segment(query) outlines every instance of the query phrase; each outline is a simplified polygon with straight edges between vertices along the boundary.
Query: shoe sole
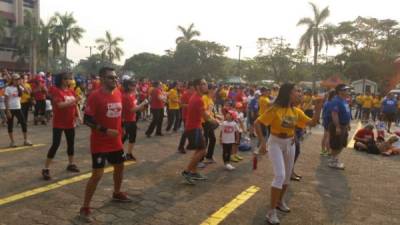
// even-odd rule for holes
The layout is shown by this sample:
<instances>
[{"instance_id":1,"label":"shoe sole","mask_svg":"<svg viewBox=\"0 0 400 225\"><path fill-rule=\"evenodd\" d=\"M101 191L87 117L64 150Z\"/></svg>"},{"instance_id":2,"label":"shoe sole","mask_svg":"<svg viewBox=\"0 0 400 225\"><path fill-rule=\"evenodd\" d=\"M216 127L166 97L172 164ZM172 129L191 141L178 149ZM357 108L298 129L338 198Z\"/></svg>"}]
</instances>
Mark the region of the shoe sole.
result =
<instances>
[{"instance_id":1,"label":"shoe sole","mask_svg":"<svg viewBox=\"0 0 400 225\"><path fill-rule=\"evenodd\" d=\"M269 218L267 217L266 216L267 223L271 225L279 225L280 223L281 222L277 223L274 223L270 222Z\"/></svg>"},{"instance_id":2,"label":"shoe sole","mask_svg":"<svg viewBox=\"0 0 400 225\"><path fill-rule=\"evenodd\" d=\"M292 211L290 210L285 210L281 208L279 207L280 206L276 207L276 209L282 212L286 213L290 213Z\"/></svg>"},{"instance_id":3,"label":"shoe sole","mask_svg":"<svg viewBox=\"0 0 400 225\"><path fill-rule=\"evenodd\" d=\"M184 176L183 175L184 181L185 183L189 185L195 185L195 184L194 180L188 177Z\"/></svg>"},{"instance_id":4,"label":"shoe sole","mask_svg":"<svg viewBox=\"0 0 400 225\"><path fill-rule=\"evenodd\" d=\"M112 198L112 201L115 202L125 203L129 203L133 201L131 200L124 200Z\"/></svg>"}]
</instances>

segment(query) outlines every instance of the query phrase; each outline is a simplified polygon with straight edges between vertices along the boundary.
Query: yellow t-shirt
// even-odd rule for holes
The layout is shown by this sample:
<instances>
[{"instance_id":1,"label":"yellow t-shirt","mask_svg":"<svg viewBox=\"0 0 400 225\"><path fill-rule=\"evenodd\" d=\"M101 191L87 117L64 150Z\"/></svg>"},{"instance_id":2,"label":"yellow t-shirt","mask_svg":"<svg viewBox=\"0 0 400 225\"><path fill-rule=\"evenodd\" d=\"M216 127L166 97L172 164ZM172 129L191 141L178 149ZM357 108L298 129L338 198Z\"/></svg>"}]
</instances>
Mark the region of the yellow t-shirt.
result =
<instances>
[{"instance_id":1,"label":"yellow t-shirt","mask_svg":"<svg viewBox=\"0 0 400 225\"><path fill-rule=\"evenodd\" d=\"M203 95L202 98L204 106L204 108L209 115L212 116L213 114L214 101L207 95ZM202 123L204 123L205 122L203 118L202 119Z\"/></svg>"},{"instance_id":2,"label":"yellow t-shirt","mask_svg":"<svg viewBox=\"0 0 400 225\"><path fill-rule=\"evenodd\" d=\"M362 105L363 101L363 97L364 96L360 95L356 97L356 101L357 103Z\"/></svg>"},{"instance_id":3,"label":"yellow t-shirt","mask_svg":"<svg viewBox=\"0 0 400 225\"><path fill-rule=\"evenodd\" d=\"M288 136L294 136L295 131L295 127L301 128L305 128L307 124L311 119L307 116L306 116L302 110L296 107L283 108L278 106L274 106L269 108L266 112L259 116L257 120L266 126L271 126L271 134L284 134Z\"/></svg>"},{"instance_id":4,"label":"yellow t-shirt","mask_svg":"<svg viewBox=\"0 0 400 225\"><path fill-rule=\"evenodd\" d=\"M269 97L265 96L260 96L259 99L259 111L258 115L262 115L267 109L270 105L270 101Z\"/></svg>"},{"instance_id":5,"label":"yellow t-shirt","mask_svg":"<svg viewBox=\"0 0 400 225\"><path fill-rule=\"evenodd\" d=\"M177 90L174 88L170 90L169 89L168 96L168 107L169 109L173 109L174 110L179 109L179 98Z\"/></svg>"},{"instance_id":6,"label":"yellow t-shirt","mask_svg":"<svg viewBox=\"0 0 400 225\"><path fill-rule=\"evenodd\" d=\"M168 90L168 85L164 84L162 84L162 88L164 92L167 92Z\"/></svg>"},{"instance_id":7,"label":"yellow t-shirt","mask_svg":"<svg viewBox=\"0 0 400 225\"><path fill-rule=\"evenodd\" d=\"M219 95L220 93L220 96L222 100L226 100L228 96L228 90L224 88L225 89L221 89Z\"/></svg>"},{"instance_id":8,"label":"yellow t-shirt","mask_svg":"<svg viewBox=\"0 0 400 225\"><path fill-rule=\"evenodd\" d=\"M20 102L23 103L25 103L29 102L30 98L31 100L31 95L27 93L23 92L21 96ZM26 89L31 90L31 85L28 83L24 83L23 86Z\"/></svg>"},{"instance_id":9,"label":"yellow t-shirt","mask_svg":"<svg viewBox=\"0 0 400 225\"><path fill-rule=\"evenodd\" d=\"M373 101L373 107L376 108L380 108L381 106L381 100L378 98L374 98Z\"/></svg>"},{"instance_id":10,"label":"yellow t-shirt","mask_svg":"<svg viewBox=\"0 0 400 225\"><path fill-rule=\"evenodd\" d=\"M372 108L373 104L373 97L371 96L364 96L363 99L362 107L365 108Z\"/></svg>"},{"instance_id":11,"label":"yellow t-shirt","mask_svg":"<svg viewBox=\"0 0 400 225\"><path fill-rule=\"evenodd\" d=\"M304 95L303 97L303 101L302 108L304 110L309 110L313 109L313 96L308 95Z\"/></svg>"}]
</instances>

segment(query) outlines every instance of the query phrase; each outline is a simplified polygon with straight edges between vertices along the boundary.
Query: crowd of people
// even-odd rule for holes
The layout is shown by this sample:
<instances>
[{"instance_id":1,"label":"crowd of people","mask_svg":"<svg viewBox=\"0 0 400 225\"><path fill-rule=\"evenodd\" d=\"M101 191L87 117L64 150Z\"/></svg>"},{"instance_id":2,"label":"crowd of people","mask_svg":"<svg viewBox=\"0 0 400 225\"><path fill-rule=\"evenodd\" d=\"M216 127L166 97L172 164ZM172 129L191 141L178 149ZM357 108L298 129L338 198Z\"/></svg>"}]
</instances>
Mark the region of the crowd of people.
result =
<instances>
[{"instance_id":1,"label":"crowd of people","mask_svg":"<svg viewBox=\"0 0 400 225\"><path fill-rule=\"evenodd\" d=\"M33 126L40 126L52 121L52 141L41 173L44 180L51 180L50 166L60 145L62 133L66 135L68 162L67 171L74 173L81 172L74 160L75 129L80 124L84 124L91 128L90 147L92 162L92 175L86 184L84 202L80 211L81 217L90 220L91 213L90 203L99 182L102 177L107 162L114 167L114 185L113 200L121 202L131 202L129 196L121 190L124 167L124 161L136 161L134 149L137 133L137 121L149 120L149 125L145 132L146 138L156 138L167 132L182 132L177 148L177 153L186 154L190 149L194 153L181 174L186 184L195 185L197 181L208 179L198 170L216 162L214 154L217 144L217 135L222 151L222 159L224 168L229 171L235 170L234 164L243 160L239 150L253 147L255 160L261 155L268 153L274 173L271 189L270 209L267 214L267 221L272 224L279 224L277 210L287 213L291 211L284 198L291 180L300 181L302 177L294 171L294 166L300 154L301 144L304 135L312 131L308 128L318 125L321 121L325 132L321 142L321 154L329 157L328 166L337 169L344 169L344 164L339 161L339 155L347 145L352 115L352 107L356 107L355 119L360 119L366 122L370 119L380 125L378 134L379 142L373 146L384 155L397 154L400 150L392 146L399 138L392 137L387 140L381 132L384 128L389 134L393 122L398 122L400 103L390 94L384 98L373 97L368 93L364 96L352 96L350 87L340 84L323 95L314 93L290 83L268 87L253 85L235 85L210 83L203 79L197 79L188 82L178 81L161 82L144 79L136 80L129 76L118 77L113 68L105 67L87 80L74 79L73 73L65 72L56 74L42 73L35 75L11 73L3 69L0 81L0 113L3 124L7 124L11 147L17 147L13 134L14 116L22 130L24 140L23 145L32 146L27 134L29 111L34 111ZM373 129L375 125L368 124L355 135L355 149L359 150L372 151ZM257 138L257 146L252 146L248 140ZM162 121L167 117L166 128ZM126 152L123 144L128 141Z\"/></svg>"}]
</instances>

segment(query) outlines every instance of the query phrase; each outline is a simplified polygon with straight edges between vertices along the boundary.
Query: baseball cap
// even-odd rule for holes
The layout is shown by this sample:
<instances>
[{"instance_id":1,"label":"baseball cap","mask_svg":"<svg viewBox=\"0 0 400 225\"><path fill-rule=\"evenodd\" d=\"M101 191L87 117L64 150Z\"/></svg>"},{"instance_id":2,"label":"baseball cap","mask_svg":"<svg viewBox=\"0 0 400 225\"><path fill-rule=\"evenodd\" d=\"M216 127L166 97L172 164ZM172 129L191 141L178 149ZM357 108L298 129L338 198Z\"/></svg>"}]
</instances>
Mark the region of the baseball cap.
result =
<instances>
[{"instance_id":1,"label":"baseball cap","mask_svg":"<svg viewBox=\"0 0 400 225\"><path fill-rule=\"evenodd\" d=\"M345 91L349 89L350 89L350 87L344 84L338 84L335 89L337 92L340 91Z\"/></svg>"},{"instance_id":2,"label":"baseball cap","mask_svg":"<svg viewBox=\"0 0 400 225\"><path fill-rule=\"evenodd\" d=\"M20 79L20 75L16 73L15 72L12 76L13 77L11 78L15 80Z\"/></svg>"}]
</instances>

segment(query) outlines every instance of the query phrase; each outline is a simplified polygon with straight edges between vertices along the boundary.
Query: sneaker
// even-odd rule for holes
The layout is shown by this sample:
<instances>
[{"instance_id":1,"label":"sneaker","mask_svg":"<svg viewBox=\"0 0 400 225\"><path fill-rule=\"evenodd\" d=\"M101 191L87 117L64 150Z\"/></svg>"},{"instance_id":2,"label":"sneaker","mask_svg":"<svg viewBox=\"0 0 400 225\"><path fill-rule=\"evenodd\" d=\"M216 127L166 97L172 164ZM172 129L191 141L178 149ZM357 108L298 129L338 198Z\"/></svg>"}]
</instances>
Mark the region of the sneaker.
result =
<instances>
[{"instance_id":1,"label":"sneaker","mask_svg":"<svg viewBox=\"0 0 400 225\"><path fill-rule=\"evenodd\" d=\"M199 162L197 165L198 168L205 168L206 166L207 165L203 162Z\"/></svg>"},{"instance_id":2,"label":"sneaker","mask_svg":"<svg viewBox=\"0 0 400 225\"><path fill-rule=\"evenodd\" d=\"M328 151L324 149L322 149L320 153L321 156L328 156Z\"/></svg>"},{"instance_id":3,"label":"sneaker","mask_svg":"<svg viewBox=\"0 0 400 225\"><path fill-rule=\"evenodd\" d=\"M91 217L91 209L88 207L81 207L79 215L80 219L87 223L89 223L93 222L93 219Z\"/></svg>"},{"instance_id":4,"label":"sneaker","mask_svg":"<svg viewBox=\"0 0 400 225\"><path fill-rule=\"evenodd\" d=\"M235 162L236 163L240 161L239 159L234 156L231 156L230 160L231 162Z\"/></svg>"},{"instance_id":5,"label":"sneaker","mask_svg":"<svg viewBox=\"0 0 400 225\"><path fill-rule=\"evenodd\" d=\"M44 180L50 180L51 178L50 174L49 169L42 169L42 176Z\"/></svg>"},{"instance_id":6,"label":"sneaker","mask_svg":"<svg viewBox=\"0 0 400 225\"><path fill-rule=\"evenodd\" d=\"M225 168L230 171L234 170L235 168L235 167L228 163L225 165Z\"/></svg>"},{"instance_id":7,"label":"sneaker","mask_svg":"<svg viewBox=\"0 0 400 225\"><path fill-rule=\"evenodd\" d=\"M70 172L72 172L79 173L80 171L76 165L75 164L71 164L67 166L66 170Z\"/></svg>"},{"instance_id":8,"label":"sneaker","mask_svg":"<svg viewBox=\"0 0 400 225\"><path fill-rule=\"evenodd\" d=\"M282 212L289 213L291 210L287 205L286 203L282 201L283 202L280 202L276 208L277 209L281 211Z\"/></svg>"},{"instance_id":9,"label":"sneaker","mask_svg":"<svg viewBox=\"0 0 400 225\"><path fill-rule=\"evenodd\" d=\"M11 141L9 147L14 148L18 146L16 145L15 142L12 141L12 143Z\"/></svg>"},{"instance_id":10,"label":"sneaker","mask_svg":"<svg viewBox=\"0 0 400 225\"><path fill-rule=\"evenodd\" d=\"M209 159L207 157L204 161L205 164L211 164L216 163L216 162L213 158Z\"/></svg>"},{"instance_id":11,"label":"sneaker","mask_svg":"<svg viewBox=\"0 0 400 225\"><path fill-rule=\"evenodd\" d=\"M195 185L195 183L190 173L186 171L184 171L181 173L185 180L187 184L194 185Z\"/></svg>"},{"instance_id":12,"label":"sneaker","mask_svg":"<svg viewBox=\"0 0 400 225\"><path fill-rule=\"evenodd\" d=\"M332 159L332 161L328 163L328 166L331 168L337 169L344 170L344 168L345 168L343 163L339 162L339 160L337 159Z\"/></svg>"},{"instance_id":13,"label":"sneaker","mask_svg":"<svg viewBox=\"0 0 400 225\"><path fill-rule=\"evenodd\" d=\"M236 154L236 155L233 156L239 160L243 160L243 156L242 158L241 156Z\"/></svg>"},{"instance_id":14,"label":"sneaker","mask_svg":"<svg viewBox=\"0 0 400 225\"><path fill-rule=\"evenodd\" d=\"M278 217L277 216L276 210L274 209L273 209L269 211L266 216L267 222L272 225L275 225L280 224L280 221Z\"/></svg>"},{"instance_id":15,"label":"sneaker","mask_svg":"<svg viewBox=\"0 0 400 225\"><path fill-rule=\"evenodd\" d=\"M131 153L127 153L125 156L125 160L128 161L136 161L136 159Z\"/></svg>"},{"instance_id":16,"label":"sneaker","mask_svg":"<svg viewBox=\"0 0 400 225\"><path fill-rule=\"evenodd\" d=\"M26 146L33 146L33 145L29 140L25 140L23 145Z\"/></svg>"},{"instance_id":17,"label":"sneaker","mask_svg":"<svg viewBox=\"0 0 400 225\"><path fill-rule=\"evenodd\" d=\"M113 193L112 199L114 200L112 201L123 202L127 203L132 202L132 201L127 194L128 193L123 192L119 192L117 193Z\"/></svg>"},{"instance_id":18,"label":"sneaker","mask_svg":"<svg viewBox=\"0 0 400 225\"><path fill-rule=\"evenodd\" d=\"M191 175L192 180L207 180L208 178L206 176L202 175L199 173L190 173L190 177Z\"/></svg>"}]
</instances>

